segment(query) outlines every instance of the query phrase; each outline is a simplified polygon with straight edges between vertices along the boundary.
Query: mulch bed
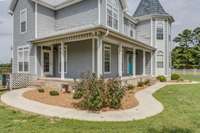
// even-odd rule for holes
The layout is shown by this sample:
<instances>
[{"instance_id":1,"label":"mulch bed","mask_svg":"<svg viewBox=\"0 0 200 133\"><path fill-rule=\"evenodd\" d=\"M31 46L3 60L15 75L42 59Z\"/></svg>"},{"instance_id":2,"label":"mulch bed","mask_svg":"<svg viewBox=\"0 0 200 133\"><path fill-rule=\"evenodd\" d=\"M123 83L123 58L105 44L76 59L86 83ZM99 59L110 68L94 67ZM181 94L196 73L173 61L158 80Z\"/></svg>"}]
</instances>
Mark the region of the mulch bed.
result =
<instances>
[{"instance_id":1,"label":"mulch bed","mask_svg":"<svg viewBox=\"0 0 200 133\"><path fill-rule=\"evenodd\" d=\"M51 89L46 89L44 93L39 93L37 89L29 91L28 91L23 94L24 97L31 100L38 101L38 102L46 104L51 105L68 108L74 108L78 109L77 106L77 104L81 101L79 100L73 99L73 93L60 93L60 95L58 96L51 96L50 97L49 92L53 90ZM122 105L120 109L121 110L129 109L135 107L139 104L137 100L134 95L137 92L146 88L147 87L139 87L141 88L137 88L134 90L130 90L125 92L125 95L123 99L122 100ZM105 108L101 110L102 112L111 111L115 111L114 109L106 108Z\"/></svg>"}]
</instances>

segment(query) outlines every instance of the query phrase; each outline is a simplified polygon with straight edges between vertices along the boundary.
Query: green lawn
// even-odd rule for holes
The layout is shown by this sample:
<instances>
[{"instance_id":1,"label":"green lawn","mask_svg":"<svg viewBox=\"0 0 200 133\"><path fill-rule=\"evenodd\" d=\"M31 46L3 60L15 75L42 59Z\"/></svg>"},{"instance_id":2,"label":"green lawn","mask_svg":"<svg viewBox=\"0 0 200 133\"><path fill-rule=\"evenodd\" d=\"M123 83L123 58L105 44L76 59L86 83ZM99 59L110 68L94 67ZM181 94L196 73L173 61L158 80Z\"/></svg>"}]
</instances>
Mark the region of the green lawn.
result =
<instances>
[{"instance_id":1,"label":"green lawn","mask_svg":"<svg viewBox=\"0 0 200 133\"><path fill-rule=\"evenodd\" d=\"M51 119L36 115L32 115L12 110L7 107L0 105L0 133L200 133L200 84L196 85L178 85L168 86L162 89L155 94L155 96L158 100L162 102L165 107L165 111L158 115L144 120L127 122L88 122L72 120L64 120L53 118Z\"/></svg>"},{"instance_id":2,"label":"green lawn","mask_svg":"<svg viewBox=\"0 0 200 133\"><path fill-rule=\"evenodd\" d=\"M180 74L183 79L187 80L196 81L200 81L200 74L194 74L196 75L192 74Z\"/></svg>"}]
</instances>

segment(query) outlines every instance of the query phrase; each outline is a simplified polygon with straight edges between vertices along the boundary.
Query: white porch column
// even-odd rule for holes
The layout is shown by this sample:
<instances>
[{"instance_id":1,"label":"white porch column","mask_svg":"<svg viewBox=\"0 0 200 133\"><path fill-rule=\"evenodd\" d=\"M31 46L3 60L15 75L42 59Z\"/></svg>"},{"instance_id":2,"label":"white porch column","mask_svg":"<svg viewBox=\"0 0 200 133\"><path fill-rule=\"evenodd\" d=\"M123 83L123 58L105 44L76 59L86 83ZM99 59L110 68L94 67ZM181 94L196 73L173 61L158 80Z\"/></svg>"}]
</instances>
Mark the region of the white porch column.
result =
<instances>
[{"instance_id":1,"label":"white porch column","mask_svg":"<svg viewBox=\"0 0 200 133\"><path fill-rule=\"evenodd\" d=\"M151 51L151 76L153 76L153 51Z\"/></svg>"},{"instance_id":2,"label":"white porch column","mask_svg":"<svg viewBox=\"0 0 200 133\"><path fill-rule=\"evenodd\" d=\"M146 50L143 50L143 75L146 75L146 61L145 54L146 56L145 51Z\"/></svg>"},{"instance_id":3,"label":"white porch column","mask_svg":"<svg viewBox=\"0 0 200 133\"><path fill-rule=\"evenodd\" d=\"M41 52L40 50L41 54L40 56L41 56L40 62L41 61L41 62L40 65L41 63L40 69L41 67L41 77L44 77L44 59L43 50L43 46L40 46L41 50Z\"/></svg>"},{"instance_id":4,"label":"white porch column","mask_svg":"<svg viewBox=\"0 0 200 133\"><path fill-rule=\"evenodd\" d=\"M122 71L123 67L123 61L122 63L123 57L123 51L122 44L120 44L118 48L118 73L119 77L122 77L123 75L123 69Z\"/></svg>"},{"instance_id":5,"label":"white porch column","mask_svg":"<svg viewBox=\"0 0 200 133\"><path fill-rule=\"evenodd\" d=\"M103 59L103 49L102 38L98 38L97 41L97 75L99 79L101 75L102 77L103 71L103 63L102 65Z\"/></svg>"},{"instance_id":6,"label":"white porch column","mask_svg":"<svg viewBox=\"0 0 200 133\"><path fill-rule=\"evenodd\" d=\"M133 48L133 76L136 76L136 50L137 49Z\"/></svg>"},{"instance_id":7,"label":"white porch column","mask_svg":"<svg viewBox=\"0 0 200 133\"><path fill-rule=\"evenodd\" d=\"M95 73L95 41L96 40L92 39L92 73Z\"/></svg>"},{"instance_id":8,"label":"white porch column","mask_svg":"<svg viewBox=\"0 0 200 133\"><path fill-rule=\"evenodd\" d=\"M65 79L64 66L65 68L64 61L64 42L61 42L61 79L64 80Z\"/></svg>"}]
</instances>

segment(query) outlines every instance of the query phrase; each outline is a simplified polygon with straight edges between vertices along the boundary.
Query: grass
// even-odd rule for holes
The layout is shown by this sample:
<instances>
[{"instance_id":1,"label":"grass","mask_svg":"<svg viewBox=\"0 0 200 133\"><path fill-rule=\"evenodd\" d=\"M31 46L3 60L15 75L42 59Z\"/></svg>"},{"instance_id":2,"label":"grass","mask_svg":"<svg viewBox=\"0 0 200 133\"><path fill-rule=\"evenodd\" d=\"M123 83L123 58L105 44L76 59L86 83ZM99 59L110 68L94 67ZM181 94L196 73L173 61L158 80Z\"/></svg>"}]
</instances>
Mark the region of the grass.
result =
<instances>
[{"instance_id":1,"label":"grass","mask_svg":"<svg viewBox=\"0 0 200 133\"><path fill-rule=\"evenodd\" d=\"M196 75L192 74L180 74L183 79L187 80L196 81L200 81L200 74L194 74Z\"/></svg>"},{"instance_id":2,"label":"grass","mask_svg":"<svg viewBox=\"0 0 200 133\"><path fill-rule=\"evenodd\" d=\"M200 98L200 83L195 85L178 85L168 86L155 93L155 97L162 102L165 108L164 112L153 117L143 120L127 122L90 122L71 120L66 120L54 118L48 118L36 115L25 113L19 112L4 106L5 105L0 105L0 132L3 133L200 133L200 103L199 105Z\"/></svg>"}]
</instances>

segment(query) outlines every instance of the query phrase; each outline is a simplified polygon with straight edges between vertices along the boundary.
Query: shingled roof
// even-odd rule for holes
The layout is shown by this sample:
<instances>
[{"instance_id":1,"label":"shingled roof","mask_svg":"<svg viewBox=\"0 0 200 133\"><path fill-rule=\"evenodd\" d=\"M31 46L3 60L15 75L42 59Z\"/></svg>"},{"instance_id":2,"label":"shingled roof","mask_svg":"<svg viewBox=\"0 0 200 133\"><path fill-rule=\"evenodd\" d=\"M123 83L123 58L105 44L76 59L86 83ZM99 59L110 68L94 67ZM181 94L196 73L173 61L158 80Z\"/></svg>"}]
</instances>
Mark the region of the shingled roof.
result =
<instances>
[{"instance_id":1,"label":"shingled roof","mask_svg":"<svg viewBox=\"0 0 200 133\"><path fill-rule=\"evenodd\" d=\"M159 1L160 0L141 0L141 1L133 16L136 17L138 17L148 15L169 15L163 8Z\"/></svg>"}]
</instances>

